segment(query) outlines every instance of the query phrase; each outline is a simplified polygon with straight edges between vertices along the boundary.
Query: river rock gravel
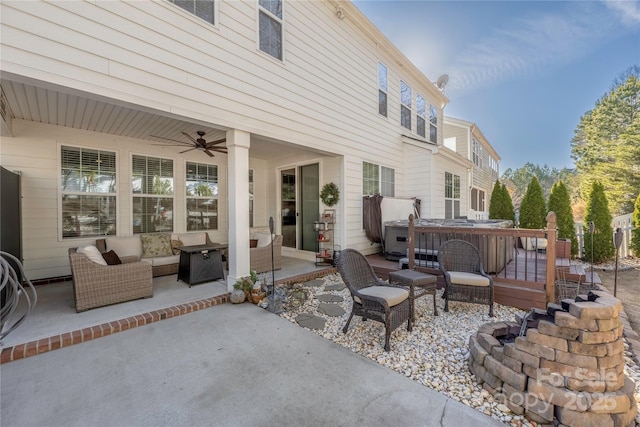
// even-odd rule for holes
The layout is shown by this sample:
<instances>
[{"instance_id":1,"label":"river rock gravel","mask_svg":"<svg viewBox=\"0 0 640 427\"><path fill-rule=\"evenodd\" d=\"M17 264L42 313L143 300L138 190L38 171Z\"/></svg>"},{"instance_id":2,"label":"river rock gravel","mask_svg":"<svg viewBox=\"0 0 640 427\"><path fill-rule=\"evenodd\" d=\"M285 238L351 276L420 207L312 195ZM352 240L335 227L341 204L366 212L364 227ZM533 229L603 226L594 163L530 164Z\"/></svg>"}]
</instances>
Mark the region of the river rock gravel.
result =
<instances>
[{"instance_id":1,"label":"river rock gravel","mask_svg":"<svg viewBox=\"0 0 640 427\"><path fill-rule=\"evenodd\" d=\"M437 294L438 316L433 315L433 296L425 296L415 301L417 318L412 332L408 332L405 326L398 327L391 335L391 351L384 352L384 325L374 321L364 321L355 315L346 334L342 332L351 310L351 299L348 289L330 290L341 287L342 281L339 275L333 274L323 277L324 286L306 286L302 283L293 286L306 290L307 298L303 304L296 307L290 307L279 315L295 323L301 313L325 318L324 328L311 331L342 346L479 411L512 426L537 426L537 424L511 412L505 405L495 399L477 384L474 376L469 372L467 363L469 355L468 340L484 323L515 319L516 314L525 315L524 311L511 307L494 304L495 317L489 317L487 305L450 302L448 313L444 312L444 302L441 289ZM334 302L346 312L341 316L330 316L317 309L320 304L328 304L318 300L316 296L329 294L342 297L342 302ZM625 343L625 373L636 382L636 402L640 402L640 369L632 359ZM636 420L636 426L640 425L640 415Z\"/></svg>"}]
</instances>

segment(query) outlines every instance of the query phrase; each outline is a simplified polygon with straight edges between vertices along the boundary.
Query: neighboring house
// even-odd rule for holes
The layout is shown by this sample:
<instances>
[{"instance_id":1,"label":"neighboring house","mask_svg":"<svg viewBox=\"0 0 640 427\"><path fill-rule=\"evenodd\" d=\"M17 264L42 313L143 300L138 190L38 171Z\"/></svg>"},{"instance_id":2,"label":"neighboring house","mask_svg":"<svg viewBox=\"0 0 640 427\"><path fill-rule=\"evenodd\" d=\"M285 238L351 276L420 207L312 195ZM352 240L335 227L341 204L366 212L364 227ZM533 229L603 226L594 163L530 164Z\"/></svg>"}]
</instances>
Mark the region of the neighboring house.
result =
<instances>
[{"instance_id":1,"label":"neighboring house","mask_svg":"<svg viewBox=\"0 0 640 427\"><path fill-rule=\"evenodd\" d=\"M4 1L0 5L2 115L1 166L22 172L22 226L24 264L28 278L39 279L70 275L66 248L93 243L98 236L108 234L127 235L161 230L181 232L205 228L214 241L229 243L229 286L249 271L249 226L267 226L270 217L275 218L275 231L287 237L283 254L313 260L315 248L314 223L325 208L317 196L324 183L335 182L340 189L340 200L336 207L336 244L370 253L380 250L365 237L362 222L362 196L371 194L422 199L422 216L440 217L455 209L455 184L464 195L468 177L455 173L446 176L448 165L460 163L449 153L442 154L443 110L448 100L352 3L339 1L163 1ZM219 141L213 157L189 144L202 130L206 141Z\"/></svg>"},{"instance_id":2,"label":"neighboring house","mask_svg":"<svg viewBox=\"0 0 640 427\"><path fill-rule=\"evenodd\" d=\"M489 203L494 185L499 176L499 163L501 159L476 124L459 119L446 116L444 120L444 146L459 154L470 162L467 181L470 185L462 188L465 193L464 199L468 200L468 205L463 207L461 211L470 219L488 219Z\"/></svg>"}]
</instances>

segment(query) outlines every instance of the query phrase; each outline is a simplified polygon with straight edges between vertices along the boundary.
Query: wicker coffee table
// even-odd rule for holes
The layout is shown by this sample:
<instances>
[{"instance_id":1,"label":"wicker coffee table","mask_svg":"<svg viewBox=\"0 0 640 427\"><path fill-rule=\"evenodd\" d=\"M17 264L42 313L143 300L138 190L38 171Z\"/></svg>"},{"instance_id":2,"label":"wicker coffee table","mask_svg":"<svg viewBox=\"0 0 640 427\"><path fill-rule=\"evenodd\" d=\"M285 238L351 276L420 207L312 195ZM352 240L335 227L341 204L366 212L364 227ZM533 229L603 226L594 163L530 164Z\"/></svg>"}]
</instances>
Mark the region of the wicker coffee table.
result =
<instances>
[{"instance_id":1,"label":"wicker coffee table","mask_svg":"<svg viewBox=\"0 0 640 427\"><path fill-rule=\"evenodd\" d=\"M434 315L437 316L436 296L437 286L437 276L430 274L418 272L414 270L404 269L405 270L394 271L389 273L389 282L393 284L408 288L409 292L409 297L411 304L411 318L412 322L415 322L415 301L416 299L426 295L433 295L433 301Z\"/></svg>"}]
</instances>

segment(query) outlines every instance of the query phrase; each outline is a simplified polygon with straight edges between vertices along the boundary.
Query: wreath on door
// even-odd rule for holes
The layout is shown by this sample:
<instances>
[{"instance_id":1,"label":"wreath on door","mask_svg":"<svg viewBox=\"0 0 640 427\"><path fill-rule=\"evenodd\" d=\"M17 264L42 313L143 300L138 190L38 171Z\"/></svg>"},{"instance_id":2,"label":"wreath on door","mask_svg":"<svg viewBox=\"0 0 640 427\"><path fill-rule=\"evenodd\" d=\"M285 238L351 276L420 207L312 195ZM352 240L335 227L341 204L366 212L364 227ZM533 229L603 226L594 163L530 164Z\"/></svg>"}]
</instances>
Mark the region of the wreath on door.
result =
<instances>
[{"instance_id":1,"label":"wreath on door","mask_svg":"<svg viewBox=\"0 0 640 427\"><path fill-rule=\"evenodd\" d=\"M330 207L338 203L339 199L339 189L335 184L331 182L324 185L320 194L320 198L325 205Z\"/></svg>"}]
</instances>

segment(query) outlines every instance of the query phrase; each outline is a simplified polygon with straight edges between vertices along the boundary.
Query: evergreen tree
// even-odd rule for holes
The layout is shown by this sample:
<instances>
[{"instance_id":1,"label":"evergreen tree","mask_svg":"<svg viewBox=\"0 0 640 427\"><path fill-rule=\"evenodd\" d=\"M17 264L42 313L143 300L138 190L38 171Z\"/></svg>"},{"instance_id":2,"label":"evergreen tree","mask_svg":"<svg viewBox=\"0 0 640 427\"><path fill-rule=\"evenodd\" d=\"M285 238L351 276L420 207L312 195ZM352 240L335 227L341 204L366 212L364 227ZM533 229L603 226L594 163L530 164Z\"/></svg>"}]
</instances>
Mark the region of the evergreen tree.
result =
<instances>
[{"instance_id":1,"label":"evergreen tree","mask_svg":"<svg viewBox=\"0 0 640 427\"><path fill-rule=\"evenodd\" d=\"M548 210L555 212L557 220L557 226L558 238L571 240L571 254L575 256L578 252L578 244L575 232L575 227L569 192L562 181L557 181L552 187L548 203Z\"/></svg>"},{"instance_id":2,"label":"evergreen tree","mask_svg":"<svg viewBox=\"0 0 640 427\"><path fill-rule=\"evenodd\" d=\"M504 199L501 188L502 188L500 181L496 180L495 184L492 191L490 200L489 209L489 219L506 219L502 217L504 210Z\"/></svg>"},{"instance_id":3,"label":"evergreen tree","mask_svg":"<svg viewBox=\"0 0 640 427\"><path fill-rule=\"evenodd\" d=\"M546 206L541 185L536 177L534 176L528 186L524 197L520 206L520 228L535 229L543 229L546 225Z\"/></svg>"},{"instance_id":4,"label":"evergreen tree","mask_svg":"<svg viewBox=\"0 0 640 427\"><path fill-rule=\"evenodd\" d=\"M584 259L591 261L592 247L593 244L593 262L598 263L612 258L615 254L615 250L613 242L613 230L611 224L612 216L609 210L608 203L603 185L596 181L592 185L592 189L588 200L585 218L584 249ZM594 232L592 235L589 228L590 222L594 222Z\"/></svg>"},{"instance_id":5,"label":"evergreen tree","mask_svg":"<svg viewBox=\"0 0 640 427\"><path fill-rule=\"evenodd\" d=\"M502 196L504 200L504 210L505 208L504 215L505 219L511 220L515 227L515 213L513 204L511 196L505 184L502 184L501 188L502 192Z\"/></svg>"},{"instance_id":6,"label":"evergreen tree","mask_svg":"<svg viewBox=\"0 0 640 427\"><path fill-rule=\"evenodd\" d=\"M636 257L640 257L640 194L639 194L634 204L633 221L635 227L632 231L632 235L631 242L630 246L633 252Z\"/></svg>"}]
</instances>

